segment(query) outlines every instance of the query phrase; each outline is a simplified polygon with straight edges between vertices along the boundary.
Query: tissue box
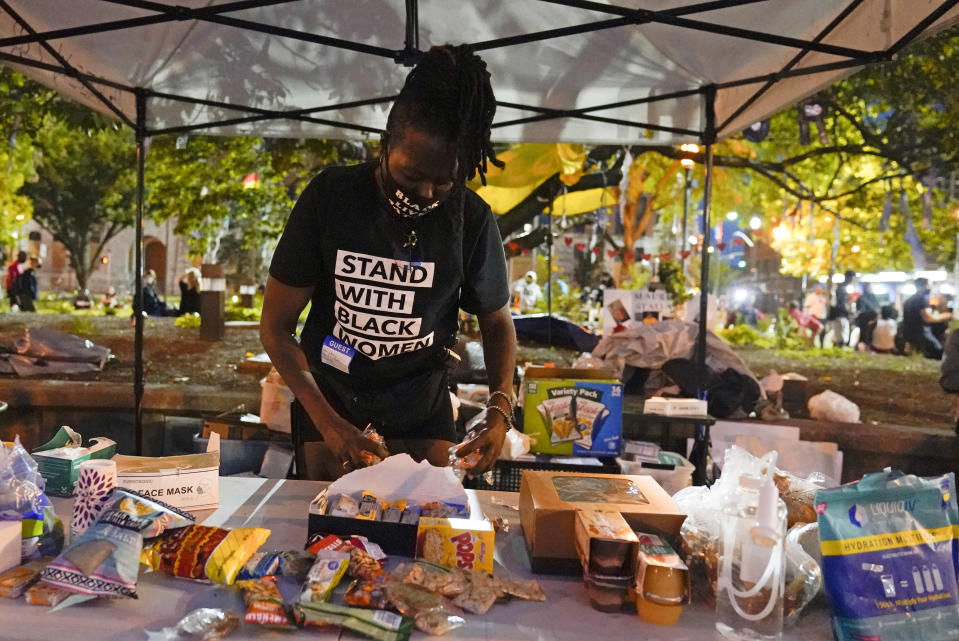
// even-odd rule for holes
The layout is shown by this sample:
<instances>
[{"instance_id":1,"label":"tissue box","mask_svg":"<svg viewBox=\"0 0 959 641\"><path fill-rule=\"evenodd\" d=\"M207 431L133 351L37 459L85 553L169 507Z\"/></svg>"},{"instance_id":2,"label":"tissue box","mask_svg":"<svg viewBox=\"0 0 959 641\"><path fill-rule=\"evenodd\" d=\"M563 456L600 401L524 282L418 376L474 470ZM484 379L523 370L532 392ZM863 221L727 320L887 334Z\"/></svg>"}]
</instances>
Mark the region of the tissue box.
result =
<instances>
[{"instance_id":1,"label":"tissue box","mask_svg":"<svg viewBox=\"0 0 959 641\"><path fill-rule=\"evenodd\" d=\"M532 569L537 572L579 574L582 570L576 548L575 522L577 510L598 510L619 512L633 530L671 535L678 534L685 517L670 496L650 476L611 475L542 471L528 471L523 474L519 502L520 517Z\"/></svg>"},{"instance_id":2,"label":"tissue box","mask_svg":"<svg viewBox=\"0 0 959 641\"><path fill-rule=\"evenodd\" d=\"M117 467L117 486L126 488L184 510L215 509L219 504L218 496L219 484L219 450L196 454L159 457L142 457L119 455L114 457ZM211 444L219 439L211 439Z\"/></svg>"},{"instance_id":3,"label":"tissue box","mask_svg":"<svg viewBox=\"0 0 959 641\"><path fill-rule=\"evenodd\" d=\"M619 452L622 427L622 384L612 377L612 373L605 370L527 367L521 389L521 402L523 406L523 432L531 438L530 452L546 454L586 456L615 456Z\"/></svg>"},{"instance_id":4,"label":"tissue box","mask_svg":"<svg viewBox=\"0 0 959 641\"><path fill-rule=\"evenodd\" d=\"M644 413L666 416L671 416L706 417L708 414L707 401L693 398L675 398L651 397L644 402Z\"/></svg>"},{"instance_id":5,"label":"tissue box","mask_svg":"<svg viewBox=\"0 0 959 641\"><path fill-rule=\"evenodd\" d=\"M116 453L116 443L109 439L100 437L92 439L91 446L79 447L79 435L72 431L72 439L63 427L53 439L30 454L37 462L39 471L46 481L45 492L50 495L63 496L72 496L74 487L79 475L79 468L82 462L92 459L109 459ZM66 442L77 444L72 446L66 446Z\"/></svg>"}]
</instances>

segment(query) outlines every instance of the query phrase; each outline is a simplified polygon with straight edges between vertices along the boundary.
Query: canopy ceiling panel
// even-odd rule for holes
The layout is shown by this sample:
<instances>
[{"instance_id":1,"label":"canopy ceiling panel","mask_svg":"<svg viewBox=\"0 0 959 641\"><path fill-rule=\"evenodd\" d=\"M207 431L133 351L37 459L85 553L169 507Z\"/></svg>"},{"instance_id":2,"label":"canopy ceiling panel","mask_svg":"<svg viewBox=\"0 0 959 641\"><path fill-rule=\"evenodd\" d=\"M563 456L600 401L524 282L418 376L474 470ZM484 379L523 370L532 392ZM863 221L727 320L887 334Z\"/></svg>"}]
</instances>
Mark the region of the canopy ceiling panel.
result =
<instances>
[{"instance_id":1,"label":"canopy ceiling panel","mask_svg":"<svg viewBox=\"0 0 959 641\"><path fill-rule=\"evenodd\" d=\"M148 133L194 131L302 137L365 137L383 129L391 98L399 91L408 68L402 64L436 43L471 42L488 63L500 108L494 130L496 140L599 143L673 143L701 137L706 132L703 87L716 86L716 127L722 138L797 101L919 35L947 27L959 18L958 0L622 0L613 3L584 0L181 0L175 4L135 0L0 0L0 59L86 105L132 124L136 119L135 89L147 96L145 126Z\"/></svg>"}]
</instances>

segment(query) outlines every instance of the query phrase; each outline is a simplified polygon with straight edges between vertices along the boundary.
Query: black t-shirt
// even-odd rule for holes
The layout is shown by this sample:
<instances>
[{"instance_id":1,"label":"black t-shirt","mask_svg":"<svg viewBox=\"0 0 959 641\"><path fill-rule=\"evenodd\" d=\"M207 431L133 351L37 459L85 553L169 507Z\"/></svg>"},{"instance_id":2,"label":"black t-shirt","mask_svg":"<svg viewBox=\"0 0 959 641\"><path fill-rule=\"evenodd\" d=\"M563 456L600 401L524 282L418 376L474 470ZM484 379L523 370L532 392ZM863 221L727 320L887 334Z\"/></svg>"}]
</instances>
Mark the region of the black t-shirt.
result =
<instances>
[{"instance_id":1,"label":"black t-shirt","mask_svg":"<svg viewBox=\"0 0 959 641\"><path fill-rule=\"evenodd\" d=\"M919 291L905 301L903 305L903 318L902 323L903 335L907 337L920 334L927 323L922 317L922 311L929 307L929 293L925 292Z\"/></svg>"},{"instance_id":2,"label":"black t-shirt","mask_svg":"<svg viewBox=\"0 0 959 641\"><path fill-rule=\"evenodd\" d=\"M490 208L468 188L454 193L440 207L420 219L408 223L388 211L374 179L374 164L329 168L313 179L297 200L272 259L269 274L280 282L295 287L314 287L311 308L302 333L302 345L313 370L344 383L387 382L438 365L440 353L455 340L458 309L477 315L499 309L510 300L502 241ZM356 351L347 375L325 362L321 354L328 335L352 347ZM416 246L407 246L412 231L416 233Z\"/></svg>"}]
</instances>

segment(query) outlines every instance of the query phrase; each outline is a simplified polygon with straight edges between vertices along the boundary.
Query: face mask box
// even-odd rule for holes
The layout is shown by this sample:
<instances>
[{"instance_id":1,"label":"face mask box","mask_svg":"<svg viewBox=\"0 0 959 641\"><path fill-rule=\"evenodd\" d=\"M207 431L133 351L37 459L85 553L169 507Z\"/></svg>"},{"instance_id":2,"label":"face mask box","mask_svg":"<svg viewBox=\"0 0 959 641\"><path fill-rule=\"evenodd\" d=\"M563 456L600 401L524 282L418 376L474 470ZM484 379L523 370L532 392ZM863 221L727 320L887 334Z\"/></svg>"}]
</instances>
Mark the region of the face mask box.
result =
<instances>
[{"instance_id":1,"label":"face mask box","mask_svg":"<svg viewBox=\"0 0 959 641\"><path fill-rule=\"evenodd\" d=\"M218 434L212 432L206 453L160 457L143 457L120 455L114 457L117 467L117 487L124 487L148 497L157 499L174 507L189 511L215 509L219 506L219 472L220 458Z\"/></svg>"},{"instance_id":2,"label":"face mask box","mask_svg":"<svg viewBox=\"0 0 959 641\"><path fill-rule=\"evenodd\" d=\"M531 438L530 451L534 453L568 456L610 457L619 454L622 426L622 385L608 370L534 367L527 367L521 389L521 403L523 407L523 432Z\"/></svg>"},{"instance_id":3,"label":"face mask box","mask_svg":"<svg viewBox=\"0 0 959 641\"><path fill-rule=\"evenodd\" d=\"M576 510L617 512L634 531L658 533L668 538L677 535L686 517L671 498L652 477L608 474L584 474L565 472L527 470L523 473L519 501L520 518L532 569L542 573L582 573L582 567L576 544Z\"/></svg>"}]
</instances>

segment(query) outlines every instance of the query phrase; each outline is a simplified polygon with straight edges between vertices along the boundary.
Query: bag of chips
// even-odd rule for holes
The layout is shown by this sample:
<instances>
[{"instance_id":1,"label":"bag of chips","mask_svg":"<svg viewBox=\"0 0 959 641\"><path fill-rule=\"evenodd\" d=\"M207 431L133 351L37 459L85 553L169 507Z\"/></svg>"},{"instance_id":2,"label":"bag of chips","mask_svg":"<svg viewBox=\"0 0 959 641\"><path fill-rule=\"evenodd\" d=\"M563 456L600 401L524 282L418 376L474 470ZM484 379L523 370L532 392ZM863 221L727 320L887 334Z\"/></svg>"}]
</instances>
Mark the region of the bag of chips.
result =
<instances>
[{"instance_id":1,"label":"bag of chips","mask_svg":"<svg viewBox=\"0 0 959 641\"><path fill-rule=\"evenodd\" d=\"M270 530L263 528L244 528L232 530L200 525L192 525L171 532L152 544L145 552L143 562L154 570L174 575L178 577L231 585L245 564L271 534Z\"/></svg>"},{"instance_id":2,"label":"bag of chips","mask_svg":"<svg viewBox=\"0 0 959 641\"><path fill-rule=\"evenodd\" d=\"M122 488L115 488L106 506L95 522L44 569L41 579L48 585L83 594L95 596L136 598L136 584L144 538L156 537L167 529L176 528L175 532L181 531L194 521L193 516L163 503Z\"/></svg>"}]
</instances>

